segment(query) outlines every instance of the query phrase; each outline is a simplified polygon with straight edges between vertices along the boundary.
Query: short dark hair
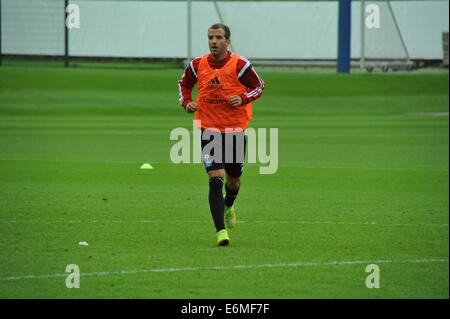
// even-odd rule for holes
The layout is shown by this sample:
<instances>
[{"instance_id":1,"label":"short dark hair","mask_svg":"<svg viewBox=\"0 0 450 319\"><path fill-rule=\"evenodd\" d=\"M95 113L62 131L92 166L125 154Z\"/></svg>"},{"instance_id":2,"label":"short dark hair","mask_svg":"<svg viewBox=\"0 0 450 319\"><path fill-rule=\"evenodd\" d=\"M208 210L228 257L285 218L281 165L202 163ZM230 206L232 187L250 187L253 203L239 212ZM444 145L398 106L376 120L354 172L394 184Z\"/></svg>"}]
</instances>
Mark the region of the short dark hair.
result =
<instances>
[{"instance_id":1,"label":"short dark hair","mask_svg":"<svg viewBox=\"0 0 450 319\"><path fill-rule=\"evenodd\" d=\"M231 33L229 27L226 25L221 23L217 23L212 25L207 29L223 29L225 33L225 39L230 39Z\"/></svg>"}]
</instances>

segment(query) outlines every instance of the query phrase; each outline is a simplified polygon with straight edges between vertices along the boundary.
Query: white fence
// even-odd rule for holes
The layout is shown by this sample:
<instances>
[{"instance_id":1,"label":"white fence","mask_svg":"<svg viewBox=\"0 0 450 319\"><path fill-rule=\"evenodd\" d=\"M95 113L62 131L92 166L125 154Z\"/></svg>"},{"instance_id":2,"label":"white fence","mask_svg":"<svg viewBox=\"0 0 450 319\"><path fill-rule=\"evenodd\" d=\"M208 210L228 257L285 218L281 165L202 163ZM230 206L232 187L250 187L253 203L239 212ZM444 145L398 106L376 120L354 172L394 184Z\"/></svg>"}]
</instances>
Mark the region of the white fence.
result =
<instances>
[{"instance_id":1,"label":"white fence","mask_svg":"<svg viewBox=\"0 0 450 319\"><path fill-rule=\"evenodd\" d=\"M186 58L188 49L187 20L187 3L183 1L103 1L71 0L70 4L77 4L80 9L80 28L69 30L69 51L71 56L146 57ZM249 58L268 59L337 59L337 41L338 3L334 1L255 1L229 2L217 2L224 21L231 28L234 50ZM33 54L60 55L64 53L63 0L2 0L2 54ZM443 59L442 32L448 31L449 19L449 1L392 1L392 6L411 58ZM199 56L208 50L206 34L208 26L219 21L213 1L192 1L192 56ZM381 11L380 32L370 38L370 42L366 44L366 57L398 58L398 39L390 35L394 31ZM360 57L360 1L352 3L352 58ZM383 2L371 2L366 0L366 4Z\"/></svg>"}]
</instances>

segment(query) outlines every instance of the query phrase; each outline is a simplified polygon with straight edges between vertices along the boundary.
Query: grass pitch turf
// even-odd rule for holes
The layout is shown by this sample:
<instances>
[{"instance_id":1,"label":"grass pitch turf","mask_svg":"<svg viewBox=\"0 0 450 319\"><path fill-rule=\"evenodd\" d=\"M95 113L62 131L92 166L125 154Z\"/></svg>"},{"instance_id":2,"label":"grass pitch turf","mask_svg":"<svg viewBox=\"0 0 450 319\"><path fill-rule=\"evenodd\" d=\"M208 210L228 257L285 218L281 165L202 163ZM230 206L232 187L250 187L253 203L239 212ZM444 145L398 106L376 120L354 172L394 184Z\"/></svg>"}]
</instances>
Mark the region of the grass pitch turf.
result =
<instances>
[{"instance_id":1,"label":"grass pitch turf","mask_svg":"<svg viewBox=\"0 0 450 319\"><path fill-rule=\"evenodd\" d=\"M0 298L422 298L448 298L448 74L324 74L260 73L267 85L263 97L254 104L254 118L250 127L279 128L279 169L275 175L260 175L256 164L246 165L236 205L238 224L230 233L231 246L217 247L207 199L208 183L202 164L172 164L168 153L175 142L169 140L170 131L177 127L192 128L192 115L185 114L178 104L177 86L182 70L162 71L3 67L0 71ZM77 264L81 269L80 289L68 289L65 285L67 264ZM380 267L380 289L366 289L366 266L372 262ZM154 170L139 170L142 163L150 163ZM79 246L80 241L87 241L89 246Z\"/></svg>"}]
</instances>

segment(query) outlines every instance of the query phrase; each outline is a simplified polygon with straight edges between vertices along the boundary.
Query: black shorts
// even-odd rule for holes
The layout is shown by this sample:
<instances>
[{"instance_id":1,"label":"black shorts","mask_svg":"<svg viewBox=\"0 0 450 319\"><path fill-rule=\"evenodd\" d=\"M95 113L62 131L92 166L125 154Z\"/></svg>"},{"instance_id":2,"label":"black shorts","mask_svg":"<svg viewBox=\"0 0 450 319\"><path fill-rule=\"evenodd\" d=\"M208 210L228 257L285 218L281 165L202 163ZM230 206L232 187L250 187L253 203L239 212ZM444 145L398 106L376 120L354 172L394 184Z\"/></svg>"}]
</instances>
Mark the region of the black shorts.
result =
<instances>
[{"instance_id":1,"label":"black shorts","mask_svg":"<svg viewBox=\"0 0 450 319\"><path fill-rule=\"evenodd\" d=\"M243 131L234 133L222 133L204 130L202 128L201 134L202 161L207 172L213 170L224 169L229 176L234 177L241 177L244 166L246 147L246 137Z\"/></svg>"}]
</instances>

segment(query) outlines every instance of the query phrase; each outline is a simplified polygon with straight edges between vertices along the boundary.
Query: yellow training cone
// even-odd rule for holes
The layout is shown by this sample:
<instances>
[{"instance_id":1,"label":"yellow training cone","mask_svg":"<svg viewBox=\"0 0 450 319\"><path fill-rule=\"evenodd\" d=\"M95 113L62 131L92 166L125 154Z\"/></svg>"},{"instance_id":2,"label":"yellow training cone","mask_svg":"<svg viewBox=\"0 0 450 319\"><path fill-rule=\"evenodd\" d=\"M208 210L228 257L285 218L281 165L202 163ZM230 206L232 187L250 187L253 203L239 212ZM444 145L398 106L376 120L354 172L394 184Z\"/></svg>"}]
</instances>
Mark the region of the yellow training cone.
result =
<instances>
[{"instance_id":1,"label":"yellow training cone","mask_svg":"<svg viewBox=\"0 0 450 319\"><path fill-rule=\"evenodd\" d=\"M149 163L145 163L139 168L142 169L153 169L153 168Z\"/></svg>"}]
</instances>

